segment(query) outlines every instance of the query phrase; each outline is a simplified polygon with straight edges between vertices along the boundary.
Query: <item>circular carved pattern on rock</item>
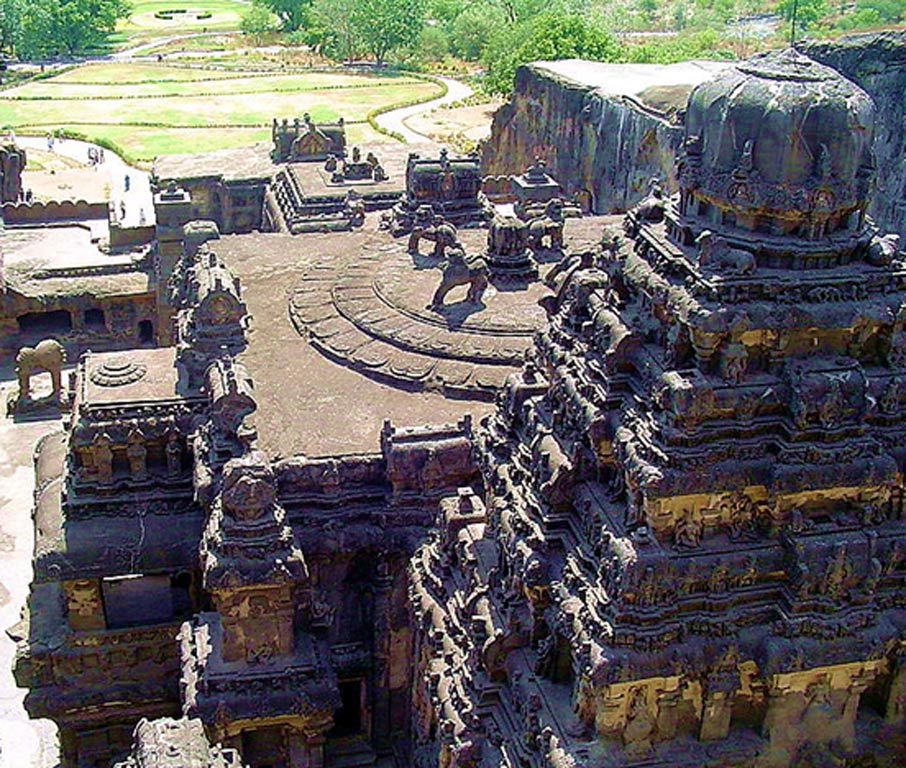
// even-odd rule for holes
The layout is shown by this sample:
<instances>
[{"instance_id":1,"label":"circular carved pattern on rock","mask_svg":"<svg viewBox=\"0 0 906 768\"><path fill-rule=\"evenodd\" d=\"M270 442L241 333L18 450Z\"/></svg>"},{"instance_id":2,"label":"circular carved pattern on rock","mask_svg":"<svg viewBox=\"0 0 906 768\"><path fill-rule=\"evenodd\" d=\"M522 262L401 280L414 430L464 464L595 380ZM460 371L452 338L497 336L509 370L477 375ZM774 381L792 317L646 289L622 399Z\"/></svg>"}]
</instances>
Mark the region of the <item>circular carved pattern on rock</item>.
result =
<instances>
[{"instance_id":1,"label":"circular carved pattern on rock","mask_svg":"<svg viewBox=\"0 0 906 768\"><path fill-rule=\"evenodd\" d=\"M90 372L90 378L93 383L100 386L109 387L124 386L139 381L145 376L147 369L145 365L122 356L118 356L108 360L97 366Z\"/></svg>"},{"instance_id":2,"label":"circular carved pattern on rock","mask_svg":"<svg viewBox=\"0 0 906 768\"><path fill-rule=\"evenodd\" d=\"M311 267L291 299L290 312L295 326L323 353L370 376L402 386L437 389L477 399L491 399L508 374L520 367L526 351L531 347L534 331L543 324L545 316L537 301L546 289L538 282L488 286L480 306L466 300L466 286L452 290L439 313L427 308L443 274L435 260L428 256L414 257L406 251L404 241L395 242L369 247L344 259L326 260Z\"/></svg>"}]
</instances>

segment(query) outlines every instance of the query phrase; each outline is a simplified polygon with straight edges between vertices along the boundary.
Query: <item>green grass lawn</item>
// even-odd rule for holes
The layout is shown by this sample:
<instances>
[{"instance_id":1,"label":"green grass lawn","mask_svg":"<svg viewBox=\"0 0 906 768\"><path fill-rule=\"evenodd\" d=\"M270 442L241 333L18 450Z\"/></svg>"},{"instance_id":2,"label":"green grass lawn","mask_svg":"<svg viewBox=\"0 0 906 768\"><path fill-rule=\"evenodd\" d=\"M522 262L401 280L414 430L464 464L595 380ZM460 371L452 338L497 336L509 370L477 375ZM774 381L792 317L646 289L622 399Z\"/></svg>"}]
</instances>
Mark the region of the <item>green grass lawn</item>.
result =
<instances>
[{"instance_id":1,"label":"green grass lawn","mask_svg":"<svg viewBox=\"0 0 906 768\"><path fill-rule=\"evenodd\" d=\"M126 48L180 35L213 32L238 32L242 15L248 11L250 4L233 0L137 0L133 0L131 16L120 21L115 32L108 37L108 43L117 48ZM154 13L182 8L185 12L173 14L171 19L157 18ZM209 13L209 18L200 18Z\"/></svg>"},{"instance_id":2,"label":"green grass lawn","mask_svg":"<svg viewBox=\"0 0 906 768\"><path fill-rule=\"evenodd\" d=\"M134 32L146 32L159 33L163 36L215 30L238 29L242 15L248 11L250 4L232 0L135 0L132 4L132 12L128 18L120 22L118 31L128 34ZM172 14L172 19L157 18L156 13L180 8L186 12ZM210 18L198 18L206 14L211 14Z\"/></svg>"},{"instance_id":3,"label":"green grass lawn","mask_svg":"<svg viewBox=\"0 0 906 768\"><path fill-rule=\"evenodd\" d=\"M409 77L385 77L319 72L289 74L251 73L241 77L235 72L166 66L112 63L81 66L54 77L0 92L0 127L41 134L60 126L93 138L116 142L130 157L146 162L161 154L205 151L244 145L268 139L271 119L310 114L315 121L332 121L342 116L350 125L350 141L387 140L364 124L368 111L386 105L431 98L440 92L436 84Z\"/></svg>"}]
</instances>

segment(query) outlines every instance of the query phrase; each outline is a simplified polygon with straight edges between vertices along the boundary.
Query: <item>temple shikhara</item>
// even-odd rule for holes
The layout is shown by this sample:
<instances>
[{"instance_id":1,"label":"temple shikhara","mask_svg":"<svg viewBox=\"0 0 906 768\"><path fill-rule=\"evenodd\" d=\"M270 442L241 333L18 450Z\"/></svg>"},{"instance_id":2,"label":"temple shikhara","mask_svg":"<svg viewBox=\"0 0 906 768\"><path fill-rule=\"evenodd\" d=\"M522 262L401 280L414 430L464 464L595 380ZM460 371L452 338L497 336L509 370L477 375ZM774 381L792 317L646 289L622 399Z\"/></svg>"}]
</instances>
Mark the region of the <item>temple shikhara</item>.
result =
<instances>
[{"instance_id":1,"label":"temple shikhara","mask_svg":"<svg viewBox=\"0 0 906 768\"><path fill-rule=\"evenodd\" d=\"M30 715L57 723L63 768L342 768L893 767L906 756L906 252L869 214L875 179L876 104L857 84L796 50L785 50L704 71L687 94L670 178L647 178L628 212L595 216L540 157L504 181L483 179L479 160L423 145L405 153L347 146L344 123L317 126L309 118L273 121L272 146L254 155L160 161L153 230L139 244L122 236L123 259L103 275L105 289L37 303L35 282L65 279L63 271L4 283L4 318L18 346L19 391L9 402L11 418L64 417L36 448L34 579L16 638L15 676ZM54 390L42 399L31 391L31 373L50 370ZM102 273L81 271L84 286Z\"/></svg>"}]
</instances>

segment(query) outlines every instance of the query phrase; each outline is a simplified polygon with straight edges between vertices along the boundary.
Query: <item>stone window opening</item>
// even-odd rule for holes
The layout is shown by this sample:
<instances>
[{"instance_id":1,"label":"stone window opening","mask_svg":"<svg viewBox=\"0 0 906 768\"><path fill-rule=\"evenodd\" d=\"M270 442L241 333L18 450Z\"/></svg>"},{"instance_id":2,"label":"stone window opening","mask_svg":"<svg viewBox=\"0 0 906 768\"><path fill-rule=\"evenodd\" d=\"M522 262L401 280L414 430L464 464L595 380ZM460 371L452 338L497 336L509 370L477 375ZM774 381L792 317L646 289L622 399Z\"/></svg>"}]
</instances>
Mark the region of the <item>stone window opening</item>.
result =
<instances>
[{"instance_id":1,"label":"stone window opening","mask_svg":"<svg viewBox=\"0 0 906 768\"><path fill-rule=\"evenodd\" d=\"M107 629L116 629L164 623L175 619L173 593L170 575L159 575L130 574L103 578L101 582L103 602Z\"/></svg>"},{"instance_id":2,"label":"stone window opening","mask_svg":"<svg viewBox=\"0 0 906 768\"><path fill-rule=\"evenodd\" d=\"M138 339L140 344L153 344L154 340L154 327L152 321L148 320L141 320L138 325Z\"/></svg>"},{"instance_id":3,"label":"stone window opening","mask_svg":"<svg viewBox=\"0 0 906 768\"><path fill-rule=\"evenodd\" d=\"M287 748L284 728L280 726L268 726L259 728L242 731L241 736L243 762L253 768L287 768L286 754Z\"/></svg>"},{"instance_id":4,"label":"stone window opening","mask_svg":"<svg viewBox=\"0 0 906 768\"><path fill-rule=\"evenodd\" d=\"M887 696L890 686L889 676L882 675L878 675L869 686L859 695L858 714L859 717L880 718L885 717L887 706Z\"/></svg>"},{"instance_id":5,"label":"stone window opening","mask_svg":"<svg viewBox=\"0 0 906 768\"><path fill-rule=\"evenodd\" d=\"M174 618L186 618L191 616L193 612L193 603L192 594L193 578L190 572L184 571L170 577L171 596Z\"/></svg>"},{"instance_id":6,"label":"stone window opening","mask_svg":"<svg viewBox=\"0 0 906 768\"><path fill-rule=\"evenodd\" d=\"M70 312L65 310L52 310L54 311L26 313L17 318L20 333L39 335L61 334L71 331L73 326Z\"/></svg>"}]
</instances>

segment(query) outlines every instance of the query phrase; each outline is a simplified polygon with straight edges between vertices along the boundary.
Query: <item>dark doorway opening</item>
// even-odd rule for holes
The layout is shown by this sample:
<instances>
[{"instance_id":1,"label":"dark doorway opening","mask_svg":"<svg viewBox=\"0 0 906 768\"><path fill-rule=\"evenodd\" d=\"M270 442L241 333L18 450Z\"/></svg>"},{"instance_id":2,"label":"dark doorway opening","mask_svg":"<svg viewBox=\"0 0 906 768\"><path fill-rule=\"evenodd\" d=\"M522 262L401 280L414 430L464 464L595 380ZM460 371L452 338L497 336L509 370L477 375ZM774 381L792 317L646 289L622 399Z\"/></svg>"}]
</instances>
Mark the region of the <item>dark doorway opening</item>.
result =
<instances>
[{"instance_id":1,"label":"dark doorway opening","mask_svg":"<svg viewBox=\"0 0 906 768\"><path fill-rule=\"evenodd\" d=\"M139 342L143 344L152 344L154 341L154 330L153 323L149 320L144 320L139 322L138 329Z\"/></svg>"},{"instance_id":2,"label":"dark doorway opening","mask_svg":"<svg viewBox=\"0 0 906 768\"><path fill-rule=\"evenodd\" d=\"M191 595L192 581L192 577L191 573L183 571L171 577L170 582L174 617L189 617L193 612L193 608Z\"/></svg>"},{"instance_id":3,"label":"dark doorway opening","mask_svg":"<svg viewBox=\"0 0 906 768\"><path fill-rule=\"evenodd\" d=\"M347 737L362 733L361 691L363 686L361 680L339 682L339 690L341 701L341 706L334 714L334 725L329 734L330 737Z\"/></svg>"},{"instance_id":4,"label":"dark doorway opening","mask_svg":"<svg viewBox=\"0 0 906 768\"><path fill-rule=\"evenodd\" d=\"M278 726L272 726L249 731L242 731L242 753L243 763L253 768L286 768L286 746L283 729Z\"/></svg>"},{"instance_id":5,"label":"dark doorway opening","mask_svg":"<svg viewBox=\"0 0 906 768\"><path fill-rule=\"evenodd\" d=\"M100 309L93 308L85 310L83 314L84 324L88 329L97 330L106 330L105 316L104 311Z\"/></svg>"},{"instance_id":6,"label":"dark doorway opening","mask_svg":"<svg viewBox=\"0 0 906 768\"><path fill-rule=\"evenodd\" d=\"M47 312L23 314L17 318L20 332L35 334L55 334L69 332L72 328L72 319L70 313L65 310L56 310Z\"/></svg>"}]
</instances>

